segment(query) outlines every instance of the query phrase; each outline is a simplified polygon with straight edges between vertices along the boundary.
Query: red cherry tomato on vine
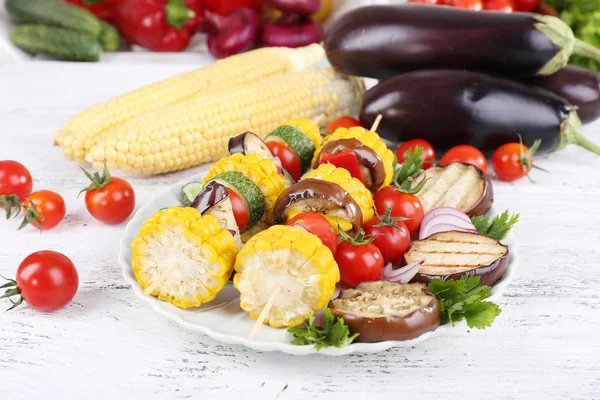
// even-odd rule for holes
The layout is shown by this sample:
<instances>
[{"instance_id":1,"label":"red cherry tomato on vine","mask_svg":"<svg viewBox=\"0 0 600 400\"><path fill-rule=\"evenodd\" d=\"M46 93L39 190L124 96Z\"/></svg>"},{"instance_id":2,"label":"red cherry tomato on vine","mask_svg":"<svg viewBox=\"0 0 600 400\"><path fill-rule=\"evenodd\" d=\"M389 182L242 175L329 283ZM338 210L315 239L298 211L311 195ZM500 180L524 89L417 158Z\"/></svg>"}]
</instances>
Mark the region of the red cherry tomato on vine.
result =
<instances>
[{"instance_id":1,"label":"red cherry tomato on vine","mask_svg":"<svg viewBox=\"0 0 600 400\"><path fill-rule=\"evenodd\" d=\"M440 161L440 166L444 166L454 162L460 162L474 165L484 172L487 172L487 160L481 151L474 147L469 145L458 145L448 150L443 156Z\"/></svg>"},{"instance_id":2,"label":"red cherry tomato on vine","mask_svg":"<svg viewBox=\"0 0 600 400\"><path fill-rule=\"evenodd\" d=\"M337 236L331 225L325 217L317 213L311 212L305 212L295 216L285 224L290 226L299 225L303 227L309 232L317 236L322 242L326 246L331 250L332 254L336 255L337 245Z\"/></svg>"},{"instance_id":3,"label":"red cherry tomato on vine","mask_svg":"<svg viewBox=\"0 0 600 400\"><path fill-rule=\"evenodd\" d=\"M406 159L406 153L409 149L413 150L417 147L423 148L423 152L421 158L424 160L422 168L427 169L433 166L435 162L437 155L434 148L430 143L425 140L421 139L412 139L402 144L397 148L396 153L397 163L400 164L404 163Z\"/></svg>"},{"instance_id":4,"label":"red cherry tomato on vine","mask_svg":"<svg viewBox=\"0 0 600 400\"><path fill-rule=\"evenodd\" d=\"M77 270L70 259L62 254L54 251L39 251L25 258L17 269L16 280L11 280L3 287L7 288L4 296L10 299L13 304L13 309L24 301L33 309L44 312L50 312L61 308L72 300L77 291L79 282ZM16 300L12 298L18 296Z\"/></svg>"},{"instance_id":5,"label":"red cherry tomato on vine","mask_svg":"<svg viewBox=\"0 0 600 400\"><path fill-rule=\"evenodd\" d=\"M358 119L348 116L343 116L329 122L326 127L328 132L333 132L339 128L345 128L358 127L362 126L360 121Z\"/></svg>"},{"instance_id":6,"label":"red cherry tomato on vine","mask_svg":"<svg viewBox=\"0 0 600 400\"><path fill-rule=\"evenodd\" d=\"M380 251L384 259L384 263L395 262L401 260L411 244L409 231L405 223L401 220L395 220L386 216L375 216L364 225L364 230L366 234L374 237L373 243Z\"/></svg>"},{"instance_id":7,"label":"red cherry tomato on vine","mask_svg":"<svg viewBox=\"0 0 600 400\"><path fill-rule=\"evenodd\" d=\"M86 207L89 213L96 219L107 224L119 224L129 217L135 206L135 194L130 184L126 181L118 177L112 177L106 167L103 174L95 173L92 175L85 171L86 176L91 180L91 184L88 188L84 189L86 193L85 197Z\"/></svg>"},{"instance_id":8,"label":"red cherry tomato on vine","mask_svg":"<svg viewBox=\"0 0 600 400\"><path fill-rule=\"evenodd\" d=\"M511 0L486 0L484 3L484 10L493 11L498 11L508 13L512 13L515 9L515 3Z\"/></svg>"},{"instance_id":9,"label":"red cherry tomato on vine","mask_svg":"<svg viewBox=\"0 0 600 400\"><path fill-rule=\"evenodd\" d=\"M7 195L5 196L15 195L18 197L20 202L23 202L27 196L31 194L33 185L31 176L28 170L21 164L15 161L9 160L0 161L0 196Z\"/></svg>"},{"instance_id":10,"label":"red cherry tomato on vine","mask_svg":"<svg viewBox=\"0 0 600 400\"><path fill-rule=\"evenodd\" d=\"M403 221L411 235L418 231L422 221L424 214L422 203L416 195L404 193L396 189L396 186L388 186L379 190L374 197L374 202L375 208L380 215L384 215L389 207L391 217L400 217L407 218Z\"/></svg>"},{"instance_id":11,"label":"red cherry tomato on vine","mask_svg":"<svg viewBox=\"0 0 600 400\"><path fill-rule=\"evenodd\" d=\"M501 146L493 153L491 162L498 179L505 181L513 181L521 178L527 175L535 165L533 157L539 146L542 141L537 141L532 145L531 149L519 143L508 143Z\"/></svg>"},{"instance_id":12,"label":"red cherry tomato on vine","mask_svg":"<svg viewBox=\"0 0 600 400\"><path fill-rule=\"evenodd\" d=\"M375 281L379 280L384 268L384 262L383 257L380 251L373 243L359 244L355 244L345 241L338 245L337 251L335 255L335 261L337 262L340 272L341 281L348 286L354 287L363 282Z\"/></svg>"},{"instance_id":13,"label":"red cherry tomato on vine","mask_svg":"<svg viewBox=\"0 0 600 400\"><path fill-rule=\"evenodd\" d=\"M41 230L51 229L60 223L63 219L66 213L66 208L64 200L58 193L47 190L41 190L31 194L24 203L24 207L26 208L24 221L20 229L25 226L27 222Z\"/></svg>"},{"instance_id":14,"label":"red cherry tomato on vine","mask_svg":"<svg viewBox=\"0 0 600 400\"><path fill-rule=\"evenodd\" d=\"M296 152L284 144L276 141L271 140L265 143L273 155L274 156L279 158L283 167L297 180L301 179L302 171L302 165L299 157Z\"/></svg>"}]
</instances>

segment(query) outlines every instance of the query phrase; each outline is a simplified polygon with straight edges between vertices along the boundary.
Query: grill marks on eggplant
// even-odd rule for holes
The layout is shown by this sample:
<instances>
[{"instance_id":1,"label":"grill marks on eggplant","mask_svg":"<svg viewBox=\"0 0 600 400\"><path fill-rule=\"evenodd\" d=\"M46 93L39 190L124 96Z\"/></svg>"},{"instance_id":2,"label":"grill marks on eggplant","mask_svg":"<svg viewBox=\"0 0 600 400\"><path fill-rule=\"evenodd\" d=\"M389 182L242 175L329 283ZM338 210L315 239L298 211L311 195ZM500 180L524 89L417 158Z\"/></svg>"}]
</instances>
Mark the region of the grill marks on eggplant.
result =
<instances>
[{"instance_id":1,"label":"grill marks on eggplant","mask_svg":"<svg viewBox=\"0 0 600 400\"><path fill-rule=\"evenodd\" d=\"M452 163L447 166L431 168L417 176L412 186L415 186L424 179L428 179L425 185L417 195L422 203L425 213L435 208L446 206L453 207L472 215L481 215L489 211L488 202L491 207L491 186L485 174L474 166L460 163Z\"/></svg>"}]
</instances>

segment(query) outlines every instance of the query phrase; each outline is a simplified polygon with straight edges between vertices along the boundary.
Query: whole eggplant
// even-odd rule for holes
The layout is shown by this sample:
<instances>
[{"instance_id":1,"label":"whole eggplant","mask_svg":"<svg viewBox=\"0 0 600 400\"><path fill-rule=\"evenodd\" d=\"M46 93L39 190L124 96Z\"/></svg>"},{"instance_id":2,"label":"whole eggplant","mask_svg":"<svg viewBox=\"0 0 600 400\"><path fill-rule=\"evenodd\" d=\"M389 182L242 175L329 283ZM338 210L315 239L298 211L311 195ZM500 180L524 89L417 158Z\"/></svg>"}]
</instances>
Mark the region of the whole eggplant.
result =
<instances>
[{"instance_id":1,"label":"whole eggplant","mask_svg":"<svg viewBox=\"0 0 600 400\"><path fill-rule=\"evenodd\" d=\"M436 7L418 4L405 4L392 6L377 5L359 8L348 12L335 20L326 33L325 46L328 59L335 68L348 74L381 79L386 79L413 70L446 68L485 71L513 77L527 77L552 74L566 65L572 54L579 54L600 60L600 50L575 38L571 29L559 19L554 17L525 13L479 12L449 7Z\"/></svg>"},{"instance_id":2,"label":"whole eggplant","mask_svg":"<svg viewBox=\"0 0 600 400\"><path fill-rule=\"evenodd\" d=\"M392 141L401 142L415 138L425 139L438 149L443 150L459 144L470 144L489 154L502 144L518 141L520 134L525 145L531 146L536 139L541 139L540 152L558 150L570 143L577 144L600 155L600 147L580 134L581 122L574 107L558 96L503 77L496 77L481 73L455 70L430 70L407 73L380 83L365 93L360 118L362 126L371 126L379 113L383 117L377 130L380 135Z\"/></svg>"},{"instance_id":3,"label":"whole eggplant","mask_svg":"<svg viewBox=\"0 0 600 400\"><path fill-rule=\"evenodd\" d=\"M577 112L583 123L588 123L600 118L600 76L597 72L582 68L573 66L568 66L551 75L547 76L539 76L527 82L535 86L548 90L563 98L573 105L577 107Z\"/></svg>"}]
</instances>

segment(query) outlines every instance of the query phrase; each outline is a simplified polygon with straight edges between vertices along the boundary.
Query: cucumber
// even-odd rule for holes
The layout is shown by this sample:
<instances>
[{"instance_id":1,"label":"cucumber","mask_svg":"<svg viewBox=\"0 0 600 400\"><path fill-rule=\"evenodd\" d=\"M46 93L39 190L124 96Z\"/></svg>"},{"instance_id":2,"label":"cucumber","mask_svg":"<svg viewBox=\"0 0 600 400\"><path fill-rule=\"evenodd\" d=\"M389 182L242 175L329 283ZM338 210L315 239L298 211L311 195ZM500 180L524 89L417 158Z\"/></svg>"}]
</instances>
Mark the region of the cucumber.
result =
<instances>
[{"instance_id":1,"label":"cucumber","mask_svg":"<svg viewBox=\"0 0 600 400\"><path fill-rule=\"evenodd\" d=\"M295 151L299 157L302 165L302 171L303 173L310 169L312 159L316 150L314 143L302 132L298 128L286 125L282 125L269 134L264 140L266 142L273 140L287 143L287 145Z\"/></svg>"},{"instance_id":2,"label":"cucumber","mask_svg":"<svg viewBox=\"0 0 600 400\"><path fill-rule=\"evenodd\" d=\"M114 52L119 50L121 46L121 37L119 32L116 27L112 25L102 21L102 30L100 34L99 39L104 51L109 52Z\"/></svg>"},{"instance_id":3,"label":"cucumber","mask_svg":"<svg viewBox=\"0 0 600 400\"><path fill-rule=\"evenodd\" d=\"M179 200L183 208L184 207L190 207L197 195L201 192L203 188L203 184L200 182L192 182L183 186L181 190Z\"/></svg>"},{"instance_id":4,"label":"cucumber","mask_svg":"<svg viewBox=\"0 0 600 400\"><path fill-rule=\"evenodd\" d=\"M57 59L71 61L98 61L102 53L102 48L100 44L94 37L87 34L66 29L41 25L18 25L11 32L11 40L18 47L31 53L40 53L48 55Z\"/></svg>"},{"instance_id":5,"label":"cucumber","mask_svg":"<svg viewBox=\"0 0 600 400\"><path fill-rule=\"evenodd\" d=\"M246 230L250 228L261 220L264 214L265 207L264 198L260 189L254 182L237 172L231 171L221 173L215 176L211 181L215 181L227 187L228 189L233 190L243 199L245 199L249 212L249 218Z\"/></svg>"},{"instance_id":6,"label":"cucumber","mask_svg":"<svg viewBox=\"0 0 600 400\"><path fill-rule=\"evenodd\" d=\"M73 30L89 34L95 38L98 38L102 30L102 26L99 19L88 11L74 5L62 2L58 0L6 0L5 5L8 12L12 19L19 23L38 24L56 26Z\"/></svg>"}]
</instances>

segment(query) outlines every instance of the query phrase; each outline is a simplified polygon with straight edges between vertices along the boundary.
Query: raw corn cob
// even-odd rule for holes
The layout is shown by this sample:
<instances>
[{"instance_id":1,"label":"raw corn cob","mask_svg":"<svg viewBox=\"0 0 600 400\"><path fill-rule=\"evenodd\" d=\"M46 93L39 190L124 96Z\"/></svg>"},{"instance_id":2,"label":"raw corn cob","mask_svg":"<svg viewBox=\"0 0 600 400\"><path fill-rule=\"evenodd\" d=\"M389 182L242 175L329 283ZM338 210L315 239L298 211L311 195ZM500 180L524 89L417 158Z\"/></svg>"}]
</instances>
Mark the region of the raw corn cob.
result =
<instances>
[{"instance_id":1,"label":"raw corn cob","mask_svg":"<svg viewBox=\"0 0 600 400\"><path fill-rule=\"evenodd\" d=\"M357 179L352 177L348 171L342 168L337 168L331 164L322 164L316 169L309 171L302 179L317 179L335 183L341 187L356 201L362 212L364 223L374 216L373 199L371 192Z\"/></svg>"},{"instance_id":2,"label":"raw corn cob","mask_svg":"<svg viewBox=\"0 0 600 400\"><path fill-rule=\"evenodd\" d=\"M267 77L291 71L301 70L315 65L322 59L324 52L320 45L316 44L297 49L279 48L264 48L233 56L216 62L212 64L125 94L95 106L73 117L64 128L55 134L55 144L64 146L65 156L78 162L83 162L88 151L106 134L109 129L133 118L149 112L154 112L198 95L213 94L217 91L251 82Z\"/></svg>"},{"instance_id":3,"label":"raw corn cob","mask_svg":"<svg viewBox=\"0 0 600 400\"><path fill-rule=\"evenodd\" d=\"M340 74L330 69L314 69L305 71L292 72L275 76L244 85L197 97L160 111L135 118L113 129L98 145L93 147L86 158L96 168L103 168L105 161L109 168L117 167L127 172L149 175L176 171L216 160L228 153L228 139L248 129L262 138L290 117L320 119L325 123L331 119L356 111L365 88L361 80Z\"/></svg>"},{"instance_id":4,"label":"raw corn cob","mask_svg":"<svg viewBox=\"0 0 600 400\"><path fill-rule=\"evenodd\" d=\"M264 197L264 218L268 223L272 223L272 215L274 203L285 187L284 179L277 171L277 167L273 161L265 158L257 154L251 154L245 155L240 153L236 153L219 160L212 166L204 180L205 184L221 173L233 171L241 174L258 186Z\"/></svg>"},{"instance_id":5,"label":"raw corn cob","mask_svg":"<svg viewBox=\"0 0 600 400\"><path fill-rule=\"evenodd\" d=\"M332 134L325 136L324 140L317 146L312 163L314 165L321 150L327 143L342 139L356 139L379 155L379 156L383 162L386 173L386 177L382 187L388 186L392 181L394 173L394 155L392 151L387 148L386 144L382 141L377 133L366 129L362 127L353 127L351 128L337 128Z\"/></svg>"},{"instance_id":6,"label":"raw corn cob","mask_svg":"<svg viewBox=\"0 0 600 400\"><path fill-rule=\"evenodd\" d=\"M338 267L330 250L314 235L290 226L276 225L256 235L242 248L236 260L235 267L234 285L240 292L240 305L253 319L257 319L268 299L277 287L281 287L281 292L277 297L264 322L274 327L297 326L308 320L310 315L326 306L335 291L335 286L340 278Z\"/></svg>"},{"instance_id":7,"label":"raw corn cob","mask_svg":"<svg viewBox=\"0 0 600 400\"><path fill-rule=\"evenodd\" d=\"M139 234L132 242L132 267L137 280L144 290L162 275L164 271L175 266L167 278L152 291L151 295L181 308L196 307L214 299L219 291L224 287L232 273L237 251L233 237L230 232L223 230L215 217L208 215L202 216L198 210L191 208L172 207L157 212L144 223Z\"/></svg>"}]
</instances>

